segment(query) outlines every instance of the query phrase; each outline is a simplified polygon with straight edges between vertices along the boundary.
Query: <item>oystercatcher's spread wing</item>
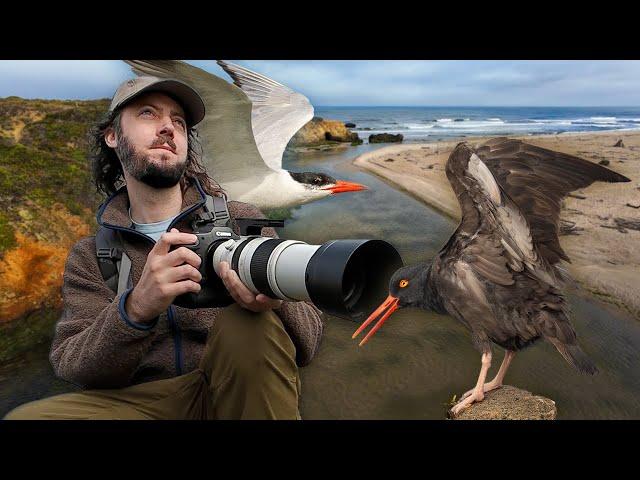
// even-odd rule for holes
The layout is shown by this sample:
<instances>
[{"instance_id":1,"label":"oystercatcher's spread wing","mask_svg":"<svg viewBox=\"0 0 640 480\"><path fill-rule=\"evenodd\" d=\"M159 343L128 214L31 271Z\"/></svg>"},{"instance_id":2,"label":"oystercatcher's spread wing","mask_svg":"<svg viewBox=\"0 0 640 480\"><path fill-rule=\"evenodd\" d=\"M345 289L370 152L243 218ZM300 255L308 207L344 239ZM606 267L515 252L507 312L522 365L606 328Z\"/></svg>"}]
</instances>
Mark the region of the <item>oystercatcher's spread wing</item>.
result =
<instances>
[{"instance_id":1,"label":"oystercatcher's spread wing","mask_svg":"<svg viewBox=\"0 0 640 480\"><path fill-rule=\"evenodd\" d=\"M500 186L515 202L524 215L530 227L532 238L542 256L552 265L562 260L570 260L559 244L558 233L561 201L567 194L577 189L586 187L595 181L618 182L631 181L626 177L604 167L575 156L539 147L521 141L502 137L489 140L476 149L476 153L489 169Z\"/></svg>"},{"instance_id":2,"label":"oystercatcher's spread wing","mask_svg":"<svg viewBox=\"0 0 640 480\"><path fill-rule=\"evenodd\" d=\"M510 285L514 283L513 272L522 272L528 265L530 272L536 272L547 281L552 281L544 272L538 272L538 257L527 221L518 207L500 187L490 170L467 144L459 144L450 155L446 165L446 174L457 196L462 214L461 223L441 252L440 258L450 267L450 271L458 281L464 283L465 289L481 297L474 274L479 274L487 280L500 285Z\"/></svg>"}]
</instances>

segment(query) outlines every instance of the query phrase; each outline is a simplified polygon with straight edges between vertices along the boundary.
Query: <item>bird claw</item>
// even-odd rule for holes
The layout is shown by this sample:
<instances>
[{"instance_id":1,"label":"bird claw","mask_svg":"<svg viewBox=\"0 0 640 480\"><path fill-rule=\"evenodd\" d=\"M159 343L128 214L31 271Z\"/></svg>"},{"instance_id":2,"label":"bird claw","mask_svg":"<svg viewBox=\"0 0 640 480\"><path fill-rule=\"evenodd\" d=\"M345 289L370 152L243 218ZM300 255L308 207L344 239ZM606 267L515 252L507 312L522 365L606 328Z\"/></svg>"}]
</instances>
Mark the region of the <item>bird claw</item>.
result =
<instances>
[{"instance_id":1,"label":"bird claw","mask_svg":"<svg viewBox=\"0 0 640 480\"><path fill-rule=\"evenodd\" d=\"M459 402L450 409L450 413L452 418L454 418L460 414L464 410L471 406L473 403L482 401L484 398L484 393L473 389L471 392L466 398L462 398Z\"/></svg>"},{"instance_id":2,"label":"bird claw","mask_svg":"<svg viewBox=\"0 0 640 480\"><path fill-rule=\"evenodd\" d=\"M483 388L483 392L486 393L493 390L498 389L502 387L502 384L492 383L494 382L489 382L484 384ZM465 393L460 397L460 401L465 399L474 392L475 389L471 389Z\"/></svg>"}]
</instances>

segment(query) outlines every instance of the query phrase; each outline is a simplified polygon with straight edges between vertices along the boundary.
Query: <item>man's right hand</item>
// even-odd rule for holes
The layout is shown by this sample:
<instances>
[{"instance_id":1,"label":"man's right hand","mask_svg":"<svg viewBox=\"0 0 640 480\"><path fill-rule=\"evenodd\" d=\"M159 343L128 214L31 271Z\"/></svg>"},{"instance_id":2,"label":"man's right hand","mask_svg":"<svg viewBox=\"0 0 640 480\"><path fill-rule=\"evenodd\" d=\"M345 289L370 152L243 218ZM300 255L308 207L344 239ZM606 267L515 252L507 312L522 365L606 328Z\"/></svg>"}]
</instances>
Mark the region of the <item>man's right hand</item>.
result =
<instances>
[{"instance_id":1,"label":"man's right hand","mask_svg":"<svg viewBox=\"0 0 640 480\"><path fill-rule=\"evenodd\" d=\"M178 295L190 292L197 293L201 290L200 282L202 277L198 269L201 262L200 256L194 252L184 247L169 251L172 245L194 244L198 238L194 234L182 233L174 228L169 232L163 233L147 256L147 260L140 279L126 300L125 307L126 312L131 320L140 323L148 323L165 311Z\"/></svg>"}]
</instances>

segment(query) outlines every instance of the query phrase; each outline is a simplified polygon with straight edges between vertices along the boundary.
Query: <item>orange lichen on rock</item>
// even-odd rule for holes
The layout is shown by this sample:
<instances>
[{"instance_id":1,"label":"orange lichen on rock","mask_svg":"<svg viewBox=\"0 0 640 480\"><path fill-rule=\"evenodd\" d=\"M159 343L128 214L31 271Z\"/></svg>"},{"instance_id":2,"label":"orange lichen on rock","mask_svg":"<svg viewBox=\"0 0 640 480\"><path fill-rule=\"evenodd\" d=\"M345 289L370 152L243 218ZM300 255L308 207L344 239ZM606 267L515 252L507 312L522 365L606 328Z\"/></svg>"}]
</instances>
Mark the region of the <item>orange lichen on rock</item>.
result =
<instances>
[{"instance_id":1,"label":"orange lichen on rock","mask_svg":"<svg viewBox=\"0 0 640 480\"><path fill-rule=\"evenodd\" d=\"M16 247L6 252L0 262L0 323L12 321L32 311L45 306L60 308L62 300L61 295L64 267L69 250L75 241L90 234L90 227L78 217L70 214L61 205L55 204L49 213L51 224L58 226L55 232L51 232L55 238L54 242L36 239L19 231L16 232Z\"/></svg>"}]
</instances>

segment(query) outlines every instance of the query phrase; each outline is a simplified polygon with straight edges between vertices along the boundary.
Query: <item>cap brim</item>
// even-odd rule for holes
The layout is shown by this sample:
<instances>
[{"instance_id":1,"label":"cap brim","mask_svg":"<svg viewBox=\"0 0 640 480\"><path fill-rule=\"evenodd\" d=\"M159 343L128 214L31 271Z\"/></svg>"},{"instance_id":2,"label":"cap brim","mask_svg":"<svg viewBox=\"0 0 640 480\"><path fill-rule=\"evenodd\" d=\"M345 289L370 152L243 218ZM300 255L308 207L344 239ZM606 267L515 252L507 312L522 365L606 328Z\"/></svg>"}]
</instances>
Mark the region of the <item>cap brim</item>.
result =
<instances>
[{"instance_id":1,"label":"cap brim","mask_svg":"<svg viewBox=\"0 0 640 480\"><path fill-rule=\"evenodd\" d=\"M120 108L134 99L143 93L154 92L162 92L171 96L180 103L185 111L187 124L191 127L197 124L204 118L205 112L205 106L201 97L194 89L184 82L174 79L162 79L143 88L134 94L122 101L117 107Z\"/></svg>"}]
</instances>

